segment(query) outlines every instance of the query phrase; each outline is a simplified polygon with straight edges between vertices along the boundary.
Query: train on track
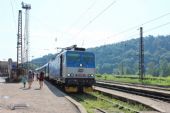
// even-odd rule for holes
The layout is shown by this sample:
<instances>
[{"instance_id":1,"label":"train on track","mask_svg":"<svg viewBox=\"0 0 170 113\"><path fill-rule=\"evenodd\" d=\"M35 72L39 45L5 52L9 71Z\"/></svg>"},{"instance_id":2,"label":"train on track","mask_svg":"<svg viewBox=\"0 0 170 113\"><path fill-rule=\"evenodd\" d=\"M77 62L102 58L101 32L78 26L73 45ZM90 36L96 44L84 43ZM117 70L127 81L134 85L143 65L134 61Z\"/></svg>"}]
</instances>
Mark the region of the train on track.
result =
<instances>
[{"instance_id":1,"label":"train on track","mask_svg":"<svg viewBox=\"0 0 170 113\"><path fill-rule=\"evenodd\" d=\"M41 70L45 71L46 75L46 79L47 78L63 86L66 92L76 92L81 91L86 92L92 90L92 86L95 82L95 57L94 53L86 51L85 48L79 48L75 45L73 45L73 46L65 48L46 64L41 67L36 69L36 71L41 71Z\"/></svg>"}]
</instances>

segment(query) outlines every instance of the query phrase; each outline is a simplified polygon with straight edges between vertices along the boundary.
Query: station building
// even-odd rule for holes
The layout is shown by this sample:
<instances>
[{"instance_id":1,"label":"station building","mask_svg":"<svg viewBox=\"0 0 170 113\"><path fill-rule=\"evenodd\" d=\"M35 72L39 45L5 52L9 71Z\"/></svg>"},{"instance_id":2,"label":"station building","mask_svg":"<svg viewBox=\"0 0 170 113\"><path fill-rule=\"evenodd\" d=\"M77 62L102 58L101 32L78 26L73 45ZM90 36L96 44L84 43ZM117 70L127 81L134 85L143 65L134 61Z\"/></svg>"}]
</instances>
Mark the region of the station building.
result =
<instances>
[{"instance_id":1,"label":"station building","mask_svg":"<svg viewBox=\"0 0 170 113\"><path fill-rule=\"evenodd\" d=\"M0 76L8 76L8 61L0 61Z\"/></svg>"},{"instance_id":2,"label":"station building","mask_svg":"<svg viewBox=\"0 0 170 113\"><path fill-rule=\"evenodd\" d=\"M0 61L0 76L9 76L9 62L7 61ZM17 63L16 62L12 62L12 70L15 70L16 69L16 65Z\"/></svg>"}]
</instances>

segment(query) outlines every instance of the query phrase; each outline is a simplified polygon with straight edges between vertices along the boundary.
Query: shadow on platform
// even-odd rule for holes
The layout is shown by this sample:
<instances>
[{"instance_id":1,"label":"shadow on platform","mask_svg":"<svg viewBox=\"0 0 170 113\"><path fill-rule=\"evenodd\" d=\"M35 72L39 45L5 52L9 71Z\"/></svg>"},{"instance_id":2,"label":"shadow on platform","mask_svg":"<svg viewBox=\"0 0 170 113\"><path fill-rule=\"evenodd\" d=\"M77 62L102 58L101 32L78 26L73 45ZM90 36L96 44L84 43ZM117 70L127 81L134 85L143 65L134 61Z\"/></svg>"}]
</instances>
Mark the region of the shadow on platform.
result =
<instances>
[{"instance_id":1,"label":"shadow on platform","mask_svg":"<svg viewBox=\"0 0 170 113\"><path fill-rule=\"evenodd\" d=\"M45 81L44 82L52 93L59 97L64 97L63 93L57 88L49 83L50 82Z\"/></svg>"}]
</instances>

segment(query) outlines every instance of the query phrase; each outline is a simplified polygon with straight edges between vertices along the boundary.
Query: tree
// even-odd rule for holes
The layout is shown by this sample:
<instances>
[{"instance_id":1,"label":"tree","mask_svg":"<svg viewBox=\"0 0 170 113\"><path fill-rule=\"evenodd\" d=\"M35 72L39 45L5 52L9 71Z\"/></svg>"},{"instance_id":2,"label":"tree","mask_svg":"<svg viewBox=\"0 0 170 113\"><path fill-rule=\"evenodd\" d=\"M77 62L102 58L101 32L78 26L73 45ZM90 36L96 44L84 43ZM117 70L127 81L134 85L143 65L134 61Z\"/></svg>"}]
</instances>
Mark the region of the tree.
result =
<instances>
[{"instance_id":1,"label":"tree","mask_svg":"<svg viewBox=\"0 0 170 113\"><path fill-rule=\"evenodd\" d=\"M168 76L169 73L168 72L169 68L168 70L168 63L166 62L169 62L165 59L161 59L159 63L161 65L159 67L160 71L160 75L163 76Z\"/></svg>"},{"instance_id":2,"label":"tree","mask_svg":"<svg viewBox=\"0 0 170 113\"><path fill-rule=\"evenodd\" d=\"M154 75L155 67L155 62L149 62L147 65L147 72L145 73L152 75Z\"/></svg>"}]
</instances>

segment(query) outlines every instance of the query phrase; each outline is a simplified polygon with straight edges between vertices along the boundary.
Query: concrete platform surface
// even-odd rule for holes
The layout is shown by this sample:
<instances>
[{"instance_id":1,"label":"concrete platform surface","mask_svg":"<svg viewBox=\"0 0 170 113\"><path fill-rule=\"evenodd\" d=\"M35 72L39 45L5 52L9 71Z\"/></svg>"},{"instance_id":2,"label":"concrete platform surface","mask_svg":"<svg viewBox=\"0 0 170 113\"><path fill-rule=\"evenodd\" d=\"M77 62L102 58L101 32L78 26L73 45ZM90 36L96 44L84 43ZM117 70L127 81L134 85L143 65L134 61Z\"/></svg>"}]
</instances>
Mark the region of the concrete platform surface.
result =
<instances>
[{"instance_id":1,"label":"concrete platform surface","mask_svg":"<svg viewBox=\"0 0 170 113\"><path fill-rule=\"evenodd\" d=\"M74 104L67 99L65 97L57 88L48 88L52 86L49 86L49 84L44 84L43 90L42 88L40 91L38 81L34 81L31 89L23 88L23 84L21 83L1 83L0 86L0 113L80 113L80 112Z\"/></svg>"}]
</instances>

